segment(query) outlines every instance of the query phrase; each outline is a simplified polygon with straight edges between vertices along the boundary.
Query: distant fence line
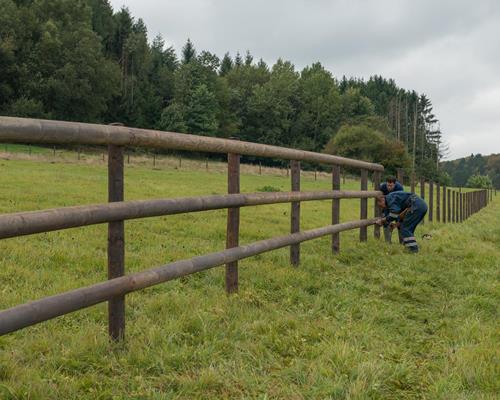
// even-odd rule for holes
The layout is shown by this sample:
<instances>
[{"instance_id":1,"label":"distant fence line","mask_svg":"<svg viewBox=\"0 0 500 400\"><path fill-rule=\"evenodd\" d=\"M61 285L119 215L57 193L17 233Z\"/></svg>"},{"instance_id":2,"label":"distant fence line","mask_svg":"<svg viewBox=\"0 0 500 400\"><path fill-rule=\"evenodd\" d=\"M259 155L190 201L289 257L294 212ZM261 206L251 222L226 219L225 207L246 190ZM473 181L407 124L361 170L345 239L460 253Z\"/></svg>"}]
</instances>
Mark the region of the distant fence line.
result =
<instances>
[{"instance_id":1,"label":"distant fence line","mask_svg":"<svg viewBox=\"0 0 500 400\"><path fill-rule=\"evenodd\" d=\"M414 175L410 174L410 191L416 193L417 182L420 189L419 195L422 199L427 200L428 206L427 220L430 222L455 223L462 222L489 204L492 199L494 194L496 195L496 189L482 189L464 192L461 188L457 189L452 189L438 183L432 181L428 181L423 177L417 180ZM403 169L397 169L397 179L403 184L405 176ZM427 186L428 192L425 191Z\"/></svg>"},{"instance_id":2,"label":"distant fence line","mask_svg":"<svg viewBox=\"0 0 500 400\"><path fill-rule=\"evenodd\" d=\"M377 190L368 191L368 173L372 171L374 187L378 189L381 179L382 165L330 155L240 141L124 127L120 124L104 125L5 117L0 117L0 142L34 144L108 145L108 203L1 215L0 220L0 239L108 222L108 281L24 304L0 312L0 334L5 334L101 302L108 301L108 325L110 337L114 340L123 339L125 330L125 308L124 297L127 293L220 265L226 265L225 285L227 293L238 291L238 260L286 246L290 246L290 262L294 267L300 264L300 242L331 234L331 250L335 253L340 251L340 232L359 228L359 241L367 241L367 227L374 225L377 218L368 218L368 198L375 198L381 193ZM123 202L124 184L124 146L227 154L228 195ZM227 207L226 250L172 263L161 267L125 276L124 220L129 219L219 209ZM291 202L290 234L240 246L239 241L239 207ZM240 193L240 155L290 160L291 191L274 193ZM300 231L300 202L314 200L332 200L332 225L307 231ZM301 161L332 166L332 191L301 192L300 187ZM361 169L360 191L340 191L341 166ZM360 198L360 220L340 223L340 199ZM381 214L374 200L374 217ZM380 227L375 226L374 235L380 238Z\"/></svg>"}]
</instances>

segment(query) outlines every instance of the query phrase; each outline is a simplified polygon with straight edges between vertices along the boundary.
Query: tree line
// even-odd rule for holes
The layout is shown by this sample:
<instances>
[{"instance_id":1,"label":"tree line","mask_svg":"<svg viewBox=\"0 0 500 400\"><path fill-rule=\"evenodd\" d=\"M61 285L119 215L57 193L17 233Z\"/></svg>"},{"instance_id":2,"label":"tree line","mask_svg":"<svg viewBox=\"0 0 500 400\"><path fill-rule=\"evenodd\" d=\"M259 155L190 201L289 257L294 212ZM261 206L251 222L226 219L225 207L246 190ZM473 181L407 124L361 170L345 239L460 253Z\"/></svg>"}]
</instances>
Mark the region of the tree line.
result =
<instances>
[{"instance_id":1,"label":"tree line","mask_svg":"<svg viewBox=\"0 0 500 400\"><path fill-rule=\"evenodd\" d=\"M455 186L463 186L477 188L489 188L494 187L500 189L500 154L494 154L487 156L483 156L480 154L471 154L470 156L451 161L442 162L442 168L445 173L449 174Z\"/></svg>"},{"instance_id":2,"label":"tree line","mask_svg":"<svg viewBox=\"0 0 500 400\"><path fill-rule=\"evenodd\" d=\"M150 41L144 21L133 17L126 7L114 12L107 0L0 0L0 114L8 115L102 123L119 122L132 126L222 137L237 137L242 140L330 153L383 163L391 173L399 166L431 179L439 180L444 177L438 165L446 150L436 117L433 113L431 100L425 95L398 87L392 79L374 76L367 80L343 77L338 79L318 62L297 71L290 61L279 59L271 66L249 53L219 56L207 50L200 50L188 39L179 55L159 35Z\"/></svg>"}]
</instances>

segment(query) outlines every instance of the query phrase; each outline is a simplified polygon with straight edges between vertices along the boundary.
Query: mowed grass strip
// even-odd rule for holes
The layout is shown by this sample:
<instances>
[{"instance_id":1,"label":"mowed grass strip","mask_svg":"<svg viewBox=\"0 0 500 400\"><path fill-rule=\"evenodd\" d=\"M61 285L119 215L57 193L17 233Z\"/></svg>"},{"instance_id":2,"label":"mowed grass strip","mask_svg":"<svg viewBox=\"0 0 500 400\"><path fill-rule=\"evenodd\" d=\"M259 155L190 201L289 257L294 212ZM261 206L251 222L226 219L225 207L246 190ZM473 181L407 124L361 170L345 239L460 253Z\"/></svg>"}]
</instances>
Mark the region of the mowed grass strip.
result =
<instances>
[{"instance_id":1,"label":"mowed grass strip","mask_svg":"<svg viewBox=\"0 0 500 400\"><path fill-rule=\"evenodd\" d=\"M341 234L341 254L332 257L329 237L302 244L300 268L290 267L288 248L240 261L240 294L227 297L224 291L224 269L218 268L127 295L126 343L115 346L108 342L106 303L0 337L0 399L95 398L103 399L238 398L281 399L411 399L495 399L499 392L498 272L500 265L500 202L497 197L492 204L462 224L425 224L417 234L431 233L432 240L420 240L421 254L406 255L398 244L390 246L374 239L370 228L368 243L358 243L358 230ZM107 227L99 225L0 241L0 309L105 280ZM104 165L36 162L25 160L0 160L0 213L104 202L107 198L107 172ZM224 248L226 210L126 221L126 252L127 272L140 270ZM226 174L198 170L155 170L142 166L126 167L126 200L218 194L226 192ZM286 204L242 209L240 244L289 233L290 206ZM302 229L324 226L331 222L331 201L302 203ZM289 177L242 175L242 191L253 192L266 187L289 190ZM342 200L342 221L359 219L359 200ZM302 182L303 190L330 189L330 181L306 179ZM343 189L359 189L359 182L348 181ZM373 201L369 201L369 215L373 214Z\"/></svg>"}]
</instances>

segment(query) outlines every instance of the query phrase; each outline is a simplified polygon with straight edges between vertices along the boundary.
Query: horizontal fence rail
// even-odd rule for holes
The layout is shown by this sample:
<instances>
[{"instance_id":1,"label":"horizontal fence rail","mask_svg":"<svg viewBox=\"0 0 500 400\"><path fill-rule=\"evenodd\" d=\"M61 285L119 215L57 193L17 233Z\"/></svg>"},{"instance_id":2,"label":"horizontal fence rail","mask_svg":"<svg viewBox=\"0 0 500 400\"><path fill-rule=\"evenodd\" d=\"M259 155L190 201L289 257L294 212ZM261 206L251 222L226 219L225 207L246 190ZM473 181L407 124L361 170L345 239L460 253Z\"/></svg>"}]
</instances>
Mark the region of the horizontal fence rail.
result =
<instances>
[{"instance_id":1,"label":"horizontal fence rail","mask_svg":"<svg viewBox=\"0 0 500 400\"><path fill-rule=\"evenodd\" d=\"M91 225L126 220L142 218L221 209L232 207L242 207L303 201L335 199L375 198L382 193L378 191L339 191L285 192L218 195L169 199L147 200L108 203L95 205L68 207L39 211L15 213L0 215L0 239Z\"/></svg>"},{"instance_id":2,"label":"horizontal fence rail","mask_svg":"<svg viewBox=\"0 0 500 400\"><path fill-rule=\"evenodd\" d=\"M109 145L139 147L217 153L227 153L252 156L284 159L353 167L374 171L384 171L383 165L331 155L256 143L170 132L158 131L112 125L99 125L95 124L7 117L0 117L0 142L15 143L75 144L98 145Z\"/></svg>"},{"instance_id":3,"label":"horizontal fence rail","mask_svg":"<svg viewBox=\"0 0 500 400\"><path fill-rule=\"evenodd\" d=\"M243 246L235 247L226 250L171 263L152 269L109 280L105 282L82 288L14 307L0 312L0 335L8 333L32 325L84 308L94 305L125 294L228 263L240 260L266 252L332 234L368 226L375 224L376 218L365 220L347 222L260 241Z\"/></svg>"}]
</instances>

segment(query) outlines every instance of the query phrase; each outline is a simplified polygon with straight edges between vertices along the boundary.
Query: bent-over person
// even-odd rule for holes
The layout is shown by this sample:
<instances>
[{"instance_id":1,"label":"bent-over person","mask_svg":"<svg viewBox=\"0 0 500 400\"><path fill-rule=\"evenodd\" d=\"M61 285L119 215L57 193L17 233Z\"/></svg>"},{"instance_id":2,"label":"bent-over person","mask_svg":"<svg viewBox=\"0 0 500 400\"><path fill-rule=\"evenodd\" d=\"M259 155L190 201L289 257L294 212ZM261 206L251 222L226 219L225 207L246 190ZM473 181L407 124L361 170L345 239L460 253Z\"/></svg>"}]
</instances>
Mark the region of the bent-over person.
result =
<instances>
[{"instance_id":1,"label":"bent-over person","mask_svg":"<svg viewBox=\"0 0 500 400\"><path fill-rule=\"evenodd\" d=\"M415 194L402 191L397 191L384 196L379 196L377 199L378 206L387 212L385 217L378 220L376 224L381 225L388 222L393 226L397 226L400 228L404 246L411 252L418 253L418 245L414 233L417 226L423 219L427 212L428 208L425 201Z\"/></svg>"}]
</instances>

